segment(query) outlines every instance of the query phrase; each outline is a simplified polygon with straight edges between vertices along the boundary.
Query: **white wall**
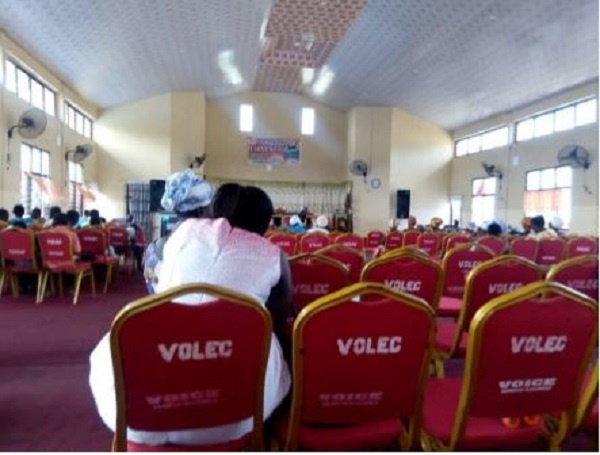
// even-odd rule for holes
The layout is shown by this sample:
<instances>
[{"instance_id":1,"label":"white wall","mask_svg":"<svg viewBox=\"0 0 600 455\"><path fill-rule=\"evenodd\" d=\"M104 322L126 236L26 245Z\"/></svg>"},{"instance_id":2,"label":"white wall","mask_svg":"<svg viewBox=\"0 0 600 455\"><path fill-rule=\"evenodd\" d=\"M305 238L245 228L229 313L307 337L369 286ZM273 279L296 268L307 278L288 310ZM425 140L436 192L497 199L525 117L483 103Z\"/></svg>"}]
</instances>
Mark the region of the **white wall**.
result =
<instances>
[{"instance_id":1,"label":"white wall","mask_svg":"<svg viewBox=\"0 0 600 455\"><path fill-rule=\"evenodd\" d=\"M576 233L597 234L598 228L598 124L596 123L522 142L518 142L499 148L452 160L450 194L463 196L463 208L461 220L464 223L471 221L471 189L472 179L486 176L480 164L484 162L498 166L503 173L502 188L496 200L496 219L505 221L518 227L524 214L523 203L523 192L525 188L525 175L527 171L557 165L556 155L562 146L569 145L582 145L589 151L592 159L592 165L584 176L584 169L574 169L573 203L571 231ZM517 120L547 109L552 108L593 95L597 96L598 84L588 84L507 114L474 124L455 132L453 138L458 139L472 133L503 124L512 124ZM593 194L588 194L584 189L584 178Z\"/></svg>"}]
</instances>

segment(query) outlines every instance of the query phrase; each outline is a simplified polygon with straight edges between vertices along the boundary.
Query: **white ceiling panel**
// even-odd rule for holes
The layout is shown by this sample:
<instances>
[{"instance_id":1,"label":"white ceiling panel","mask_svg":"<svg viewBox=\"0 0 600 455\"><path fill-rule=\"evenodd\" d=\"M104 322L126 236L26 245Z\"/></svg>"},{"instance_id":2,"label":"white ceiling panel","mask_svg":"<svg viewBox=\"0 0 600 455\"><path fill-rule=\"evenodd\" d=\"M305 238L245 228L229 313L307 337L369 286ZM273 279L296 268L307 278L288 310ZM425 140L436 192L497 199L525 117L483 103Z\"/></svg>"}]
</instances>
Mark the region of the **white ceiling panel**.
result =
<instances>
[{"instance_id":1,"label":"white ceiling panel","mask_svg":"<svg viewBox=\"0 0 600 455\"><path fill-rule=\"evenodd\" d=\"M0 0L0 28L82 95L103 108L110 107L167 92L182 90L203 90L210 99L252 89L272 91L303 93L342 110L361 105L396 106L448 129L454 129L498 113L502 113L563 90L598 78L598 0L368 0L312 0ZM303 59L314 64L315 76L311 86L301 82ZM306 55L295 55L306 45Z\"/></svg>"}]
</instances>

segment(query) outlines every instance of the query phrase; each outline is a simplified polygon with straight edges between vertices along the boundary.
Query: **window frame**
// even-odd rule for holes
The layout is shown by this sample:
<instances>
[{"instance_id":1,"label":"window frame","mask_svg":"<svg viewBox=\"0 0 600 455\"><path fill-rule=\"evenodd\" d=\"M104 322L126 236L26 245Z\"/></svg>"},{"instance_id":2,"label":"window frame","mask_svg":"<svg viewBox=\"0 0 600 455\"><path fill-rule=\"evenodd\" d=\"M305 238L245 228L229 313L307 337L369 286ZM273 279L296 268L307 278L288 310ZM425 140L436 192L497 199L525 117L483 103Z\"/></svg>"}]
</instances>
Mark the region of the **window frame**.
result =
<instances>
[{"instance_id":1,"label":"window frame","mask_svg":"<svg viewBox=\"0 0 600 455\"><path fill-rule=\"evenodd\" d=\"M471 222L475 222L477 224L474 218L473 202L475 198L492 198L493 202L493 211L495 216L496 208L496 198L498 194L499 188L499 178L491 176L487 176L483 177L476 177L471 179L471 189L470 193L471 203ZM483 181L487 180L491 178L494 182L494 192L490 193L474 194L473 187L474 189L475 182L480 180ZM487 221L486 219L481 222Z\"/></svg>"},{"instance_id":2,"label":"window frame","mask_svg":"<svg viewBox=\"0 0 600 455\"><path fill-rule=\"evenodd\" d=\"M63 123L68 127L82 136L91 140L93 139L93 125L94 123L91 117L85 113L68 100L64 100L64 115ZM89 136L87 133L86 123L89 123Z\"/></svg>"},{"instance_id":3,"label":"window frame","mask_svg":"<svg viewBox=\"0 0 600 455\"><path fill-rule=\"evenodd\" d=\"M4 88L8 91L15 94L20 99L54 117L56 116L56 92L49 84L29 70L12 57L7 56L4 60ZM42 86L42 99L41 106L33 103L32 86L32 81ZM19 77L27 78L27 82L28 90L27 94L23 93L19 86ZM7 84L9 70L8 65L14 66L14 84ZM53 95L52 103L48 101L50 94Z\"/></svg>"},{"instance_id":4,"label":"window frame","mask_svg":"<svg viewBox=\"0 0 600 455\"><path fill-rule=\"evenodd\" d=\"M26 175L26 171L41 178L50 178L50 170L51 153L49 151L28 143L22 141L20 149L20 157L21 187L20 192L21 200L25 209L26 213L30 213L32 209L36 207L38 201L33 201L34 198L39 199L39 207L43 212L50 204L48 195L40 189L34 190L35 183L32 178ZM24 159L23 157L24 149L27 149L30 155L28 159L29 163L29 170L24 170ZM38 153L40 162L39 168L39 172L33 170L34 152ZM44 173L44 163L46 160L48 165L47 173ZM40 194L38 198L35 197L34 193Z\"/></svg>"},{"instance_id":5,"label":"window frame","mask_svg":"<svg viewBox=\"0 0 600 455\"><path fill-rule=\"evenodd\" d=\"M497 149L502 147L506 147L510 145L510 124L501 124L488 129L482 130L475 133L460 138L454 141L454 157L458 158L461 157L472 155L486 151ZM496 143L499 134L503 130L507 130L505 135L506 141L503 143ZM471 151L471 143L476 140L478 143L475 151ZM459 153L460 144L465 144L464 153ZM483 146L487 141L491 142L491 146Z\"/></svg>"}]
</instances>

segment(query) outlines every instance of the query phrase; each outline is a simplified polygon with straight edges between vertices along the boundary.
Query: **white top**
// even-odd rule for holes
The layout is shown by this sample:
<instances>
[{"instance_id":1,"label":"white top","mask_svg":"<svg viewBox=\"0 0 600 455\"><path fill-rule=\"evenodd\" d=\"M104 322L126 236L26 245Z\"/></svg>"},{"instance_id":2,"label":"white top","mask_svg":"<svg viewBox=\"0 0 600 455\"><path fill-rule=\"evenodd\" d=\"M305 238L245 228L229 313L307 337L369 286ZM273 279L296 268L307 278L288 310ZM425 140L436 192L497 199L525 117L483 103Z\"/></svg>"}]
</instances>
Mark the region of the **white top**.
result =
<instances>
[{"instance_id":1,"label":"white top","mask_svg":"<svg viewBox=\"0 0 600 455\"><path fill-rule=\"evenodd\" d=\"M280 249L262 237L243 230L232 228L225 219L191 219L184 222L174 231L166 242L156 291L161 292L178 285L201 282L219 285L250 296L264 304L269 296L271 289L280 279ZM216 444L239 438L252 430L252 417L241 421L204 429L163 432L138 431L128 427L127 439L131 441L155 445L171 444L184 445ZM114 391L114 381L108 333L91 354L90 384L100 416L106 425L114 432L116 417L116 405ZM273 334L265 379L264 418L268 418L288 393L291 383L290 374L277 338ZM198 294L175 300L183 304L196 304L211 301L210 296Z\"/></svg>"}]
</instances>

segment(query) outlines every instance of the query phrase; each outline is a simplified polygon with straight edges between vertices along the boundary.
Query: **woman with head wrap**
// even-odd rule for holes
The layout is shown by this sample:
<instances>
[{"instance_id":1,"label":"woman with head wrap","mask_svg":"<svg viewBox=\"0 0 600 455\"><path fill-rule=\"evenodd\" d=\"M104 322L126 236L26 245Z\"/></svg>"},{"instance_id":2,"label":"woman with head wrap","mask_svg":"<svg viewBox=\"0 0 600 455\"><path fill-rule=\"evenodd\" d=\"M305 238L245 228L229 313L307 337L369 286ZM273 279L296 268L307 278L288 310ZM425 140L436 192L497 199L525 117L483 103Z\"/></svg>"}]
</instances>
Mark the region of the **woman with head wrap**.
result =
<instances>
[{"instance_id":1,"label":"woman with head wrap","mask_svg":"<svg viewBox=\"0 0 600 455\"><path fill-rule=\"evenodd\" d=\"M201 282L217 285L245 294L261 302L270 311L274 329L265 377L264 398L264 419L268 418L287 395L292 380L277 335L282 336L291 303L291 283L288 263L279 248L263 237L273 214L273 206L267 194L259 188L225 183L216 193L211 208L211 218L187 217L172 233L164 245L162 265L158 273L157 293L180 285ZM140 431L128 428L127 434L128 440L153 445L197 445L221 443L242 437L252 429L252 417L238 421L204 429L184 429L170 432ZM90 382L99 412L106 425L115 429L114 388L108 340L106 336L92 354ZM181 214L206 207L206 199L212 195L212 189L207 189L204 182L190 182L187 178L177 180L181 185L199 187L195 189L174 189L167 183L163 204ZM175 301L180 304L197 305L210 301L210 297L202 294L184 296Z\"/></svg>"},{"instance_id":2,"label":"woman with head wrap","mask_svg":"<svg viewBox=\"0 0 600 455\"><path fill-rule=\"evenodd\" d=\"M170 175L165 184L165 191L160 203L165 210L175 213L182 221L192 218L199 218L205 215L206 211L210 204L214 191L211 185L192 171L188 170ZM163 249L168 237L163 237L149 244L146 250L144 269L144 275L149 292L153 293L158 282L158 275L163 255Z\"/></svg>"},{"instance_id":3,"label":"woman with head wrap","mask_svg":"<svg viewBox=\"0 0 600 455\"><path fill-rule=\"evenodd\" d=\"M306 232L306 230L300 216L296 215L293 215L290 219L288 228L288 232L293 233L301 234Z\"/></svg>"},{"instance_id":4,"label":"woman with head wrap","mask_svg":"<svg viewBox=\"0 0 600 455\"><path fill-rule=\"evenodd\" d=\"M322 233L327 234L330 232L327 228L329 224L328 216L324 215L319 215L316 220L315 227L313 227L307 230L307 233Z\"/></svg>"}]
</instances>

